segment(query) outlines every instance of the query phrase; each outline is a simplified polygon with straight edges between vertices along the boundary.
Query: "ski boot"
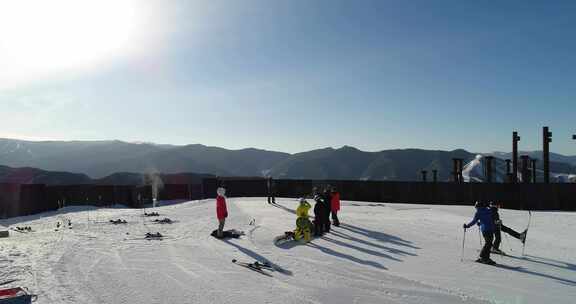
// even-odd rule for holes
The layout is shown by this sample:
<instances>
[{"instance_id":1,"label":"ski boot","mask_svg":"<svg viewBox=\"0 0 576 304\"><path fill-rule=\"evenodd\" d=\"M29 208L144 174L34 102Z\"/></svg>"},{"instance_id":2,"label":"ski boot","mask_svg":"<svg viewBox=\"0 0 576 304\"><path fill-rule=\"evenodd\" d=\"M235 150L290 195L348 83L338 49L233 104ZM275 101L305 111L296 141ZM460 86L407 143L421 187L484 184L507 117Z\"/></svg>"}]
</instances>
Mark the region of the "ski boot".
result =
<instances>
[{"instance_id":1,"label":"ski boot","mask_svg":"<svg viewBox=\"0 0 576 304\"><path fill-rule=\"evenodd\" d=\"M506 253L501 250L496 248L492 248L491 253L496 254L502 255L506 255Z\"/></svg>"},{"instance_id":2,"label":"ski boot","mask_svg":"<svg viewBox=\"0 0 576 304\"><path fill-rule=\"evenodd\" d=\"M478 258L476 261L476 262L484 264L493 265L494 265L496 264L497 263L489 258L485 259L486 258Z\"/></svg>"}]
</instances>

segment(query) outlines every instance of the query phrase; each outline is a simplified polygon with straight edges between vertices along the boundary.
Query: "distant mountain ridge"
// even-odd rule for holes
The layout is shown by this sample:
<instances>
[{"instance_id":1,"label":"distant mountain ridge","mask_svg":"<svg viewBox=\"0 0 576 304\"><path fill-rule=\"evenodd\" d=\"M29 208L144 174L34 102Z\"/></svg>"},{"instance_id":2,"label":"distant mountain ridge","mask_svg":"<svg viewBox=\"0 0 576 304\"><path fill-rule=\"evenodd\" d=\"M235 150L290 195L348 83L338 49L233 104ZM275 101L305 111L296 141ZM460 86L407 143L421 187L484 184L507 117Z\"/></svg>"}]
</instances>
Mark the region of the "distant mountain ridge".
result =
<instances>
[{"instance_id":1,"label":"distant mountain ridge","mask_svg":"<svg viewBox=\"0 0 576 304\"><path fill-rule=\"evenodd\" d=\"M15 167L32 167L44 170L57 171L77 172L85 174L93 178L101 178L119 172L147 173L151 172L174 173L189 172L236 176L261 176L263 171L270 169L276 163L290 154L254 149L231 150L195 144L186 146L156 145L148 143L130 143L119 141L52 141L38 142L9 139L0 139L0 165Z\"/></svg>"},{"instance_id":2,"label":"distant mountain ridge","mask_svg":"<svg viewBox=\"0 0 576 304\"><path fill-rule=\"evenodd\" d=\"M52 186L59 185L81 185L85 184L108 185L147 185L160 182L164 184L200 184L204 178L214 177L214 175L189 173L165 174L154 173L154 174L131 173L121 172L99 179L92 179L84 174L40 170L40 169L26 167L22 168L12 168L4 166L0 166L0 183L29 184L44 184Z\"/></svg>"},{"instance_id":3,"label":"distant mountain ridge","mask_svg":"<svg viewBox=\"0 0 576 304\"><path fill-rule=\"evenodd\" d=\"M349 146L345 146L339 149L329 148L294 154L281 162L271 170L271 175L280 178L313 179L390 180L404 181L421 179L421 170L429 170L430 181L432 177L432 170L438 170L438 180L450 180L452 168L452 158L461 158L468 160L474 158L475 154L463 150L445 151L440 151L416 149L406 149L388 150L377 152L365 152Z\"/></svg>"},{"instance_id":4,"label":"distant mountain ridge","mask_svg":"<svg viewBox=\"0 0 576 304\"><path fill-rule=\"evenodd\" d=\"M59 173L56 182L76 180L77 183L100 182L123 184L134 184L146 173L158 172L169 175L187 172L201 176L271 176L276 178L309 179L395 180L404 181L421 179L421 170L428 170L429 181L432 179L432 170L438 170L438 180L445 181L451 178L452 158L462 158L466 163L474 159L477 154L460 149L452 151L413 149L398 149L375 152L367 152L348 146L336 149L327 148L292 154L251 148L238 150L232 150L195 144L181 146L171 145L158 145L150 143L130 143L116 140L108 141L44 141L39 142L10 139L0 139L0 165L15 168L40 168L34 171L35 180L41 180L42 172L55 171ZM551 166L556 173L575 173L576 164L552 161ZM554 154L554 159L570 160L576 157Z\"/></svg>"}]
</instances>

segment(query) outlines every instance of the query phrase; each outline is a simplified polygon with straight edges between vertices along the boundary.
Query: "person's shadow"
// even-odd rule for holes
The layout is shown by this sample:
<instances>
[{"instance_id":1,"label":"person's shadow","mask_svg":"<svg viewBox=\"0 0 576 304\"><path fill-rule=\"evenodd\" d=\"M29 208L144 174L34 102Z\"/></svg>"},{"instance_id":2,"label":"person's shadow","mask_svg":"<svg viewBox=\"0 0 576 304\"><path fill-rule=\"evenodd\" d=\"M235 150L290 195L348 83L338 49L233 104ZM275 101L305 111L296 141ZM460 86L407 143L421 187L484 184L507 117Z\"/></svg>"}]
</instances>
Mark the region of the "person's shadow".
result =
<instances>
[{"instance_id":1,"label":"person's shadow","mask_svg":"<svg viewBox=\"0 0 576 304\"><path fill-rule=\"evenodd\" d=\"M318 249L323 252L330 255L341 258L349 260L356 263L373 267L384 270L385 270L389 269L379 263L374 261L364 260L345 253L338 252L332 249L326 247L320 246L311 242L306 245L306 246L310 246L309 247Z\"/></svg>"},{"instance_id":2,"label":"person's shadow","mask_svg":"<svg viewBox=\"0 0 576 304\"><path fill-rule=\"evenodd\" d=\"M507 255L506 257L517 260L529 262L542 265L549 266L561 269L572 271L576 271L576 265L570 263L558 261L551 259L540 257L528 255L521 257ZM564 278L557 276L540 273L532 271L526 269L521 267L522 268L509 268L512 270L529 274L537 276L556 280L563 284L569 285L576 286L576 281ZM557 264L563 264L566 266L559 265Z\"/></svg>"},{"instance_id":3,"label":"person's shadow","mask_svg":"<svg viewBox=\"0 0 576 304\"><path fill-rule=\"evenodd\" d=\"M391 243L396 245L403 246L414 249L421 249L421 248L414 246L411 241L405 240L399 237L384 233L379 231L375 231L345 223L341 223L339 227L350 232L358 234L383 242Z\"/></svg>"}]
</instances>

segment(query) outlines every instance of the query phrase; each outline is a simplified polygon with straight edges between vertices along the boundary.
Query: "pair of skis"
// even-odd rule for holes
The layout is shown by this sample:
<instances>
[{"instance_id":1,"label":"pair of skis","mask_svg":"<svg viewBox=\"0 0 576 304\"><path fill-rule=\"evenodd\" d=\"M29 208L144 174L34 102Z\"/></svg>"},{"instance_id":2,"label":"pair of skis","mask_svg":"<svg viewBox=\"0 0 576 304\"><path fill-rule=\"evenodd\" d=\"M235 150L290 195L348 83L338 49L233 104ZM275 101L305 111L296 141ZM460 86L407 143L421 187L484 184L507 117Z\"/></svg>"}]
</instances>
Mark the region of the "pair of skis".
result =
<instances>
[{"instance_id":1,"label":"pair of skis","mask_svg":"<svg viewBox=\"0 0 576 304\"><path fill-rule=\"evenodd\" d=\"M275 271L274 267L268 263L266 262L262 263L258 261L251 263L236 261L238 260L234 259L233 258L232 263L259 273L266 276L271 277L272 277L272 275L264 270L271 271Z\"/></svg>"}]
</instances>

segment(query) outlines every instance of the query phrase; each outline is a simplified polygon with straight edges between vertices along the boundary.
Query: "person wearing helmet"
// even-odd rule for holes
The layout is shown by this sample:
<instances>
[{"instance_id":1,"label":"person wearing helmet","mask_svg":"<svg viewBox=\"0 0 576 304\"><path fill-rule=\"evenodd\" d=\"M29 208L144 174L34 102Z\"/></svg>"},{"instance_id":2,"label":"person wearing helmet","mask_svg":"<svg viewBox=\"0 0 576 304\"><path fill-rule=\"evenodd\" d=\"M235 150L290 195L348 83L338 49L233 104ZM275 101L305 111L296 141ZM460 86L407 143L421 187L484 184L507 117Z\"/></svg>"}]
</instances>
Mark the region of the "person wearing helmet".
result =
<instances>
[{"instance_id":1,"label":"person wearing helmet","mask_svg":"<svg viewBox=\"0 0 576 304\"><path fill-rule=\"evenodd\" d=\"M314 199L315 203L314 210L314 235L317 236L322 236L325 231L325 224L324 226L325 220L324 218L326 214L325 208L326 204L325 204L323 196L319 195L317 190L315 187L314 192Z\"/></svg>"},{"instance_id":2,"label":"person wearing helmet","mask_svg":"<svg viewBox=\"0 0 576 304\"><path fill-rule=\"evenodd\" d=\"M501 241L501 232L505 232L513 237L518 239L523 243L525 242L527 230L521 233L519 233L503 224L500 218L498 210L500 206L492 201L490 204L490 209L495 226L494 237L495 235L492 251L494 253L501 254L505 254L499 248Z\"/></svg>"},{"instance_id":3,"label":"person wearing helmet","mask_svg":"<svg viewBox=\"0 0 576 304\"><path fill-rule=\"evenodd\" d=\"M225 219L226 219L228 215L225 197L226 189L220 186L217 190L216 207L216 211L217 217L219 224L217 233L217 237L219 238L223 238L223 231L225 223Z\"/></svg>"},{"instance_id":4,"label":"person wearing helmet","mask_svg":"<svg viewBox=\"0 0 576 304\"><path fill-rule=\"evenodd\" d=\"M492 260L490 258L490 254L494 237L494 223L492 218L492 214L486 203L478 201L475 204L476 212L471 222L467 224L465 223L462 228L467 229L479 223L481 231L485 241L484 245L481 251L480 256L476 261L477 262L488 264L497 264Z\"/></svg>"},{"instance_id":5,"label":"person wearing helmet","mask_svg":"<svg viewBox=\"0 0 576 304\"><path fill-rule=\"evenodd\" d=\"M313 227L312 223L310 222L308 213L311 206L304 198L300 198L299 205L296 211L297 218L296 223L296 229L294 232L294 239L298 241L303 239L306 242L310 242L311 238Z\"/></svg>"}]
</instances>

